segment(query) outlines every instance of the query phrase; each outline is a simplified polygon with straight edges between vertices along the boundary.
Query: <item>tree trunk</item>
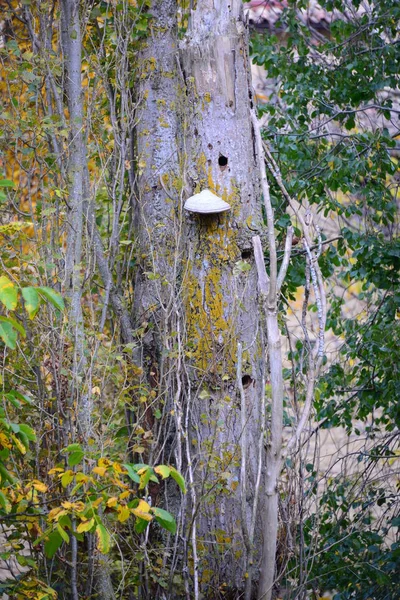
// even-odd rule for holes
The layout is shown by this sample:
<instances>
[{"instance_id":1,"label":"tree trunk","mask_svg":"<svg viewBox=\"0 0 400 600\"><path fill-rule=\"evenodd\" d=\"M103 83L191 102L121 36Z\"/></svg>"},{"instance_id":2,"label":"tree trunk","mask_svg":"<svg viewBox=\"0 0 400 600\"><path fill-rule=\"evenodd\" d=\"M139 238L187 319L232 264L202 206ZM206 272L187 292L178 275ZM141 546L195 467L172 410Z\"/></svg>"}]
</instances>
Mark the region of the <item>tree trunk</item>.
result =
<instances>
[{"instance_id":1,"label":"tree trunk","mask_svg":"<svg viewBox=\"0 0 400 600\"><path fill-rule=\"evenodd\" d=\"M68 102L70 139L68 166L69 192L67 206L67 236L65 260L65 290L70 298L70 304L68 318L73 351L72 380L70 391L70 407L76 406L76 422L79 426L82 437L86 442L90 434L92 408L87 400L88 396L81 393L81 378L85 367L84 344L84 327L81 303L82 297L82 250L83 238L84 170L87 159L84 138L84 116L81 78L82 60L82 46L79 10L80 3L75 0L63 0L61 4L62 44L67 73L67 82L66 86ZM74 436L75 422L71 427Z\"/></svg>"},{"instance_id":2,"label":"tree trunk","mask_svg":"<svg viewBox=\"0 0 400 600\"><path fill-rule=\"evenodd\" d=\"M186 579L186 597L217 598L229 590L237 598L249 580L247 595L250 599L253 552L261 537L257 506L261 476L264 357L257 297L257 277L251 238L262 226L257 164L251 120L252 96L249 80L246 30L241 18L241 1L199 1L191 16L189 29L177 52L176 3L170 0L156 2L157 20L143 53L142 101L137 130L138 167L141 171L136 216L140 264L135 283L135 312L141 343L136 352L139 391L149 399L138 419L144 429L152 429L157 442L152 446L151 457L156 462L162 450L169 452L163 460L170 460L172 449L178 469L182 469L189 485L188 496L179 502L170 488L164 499L168 508L179 510L182 547L175 548L174 561L193 576L191 585ZM182 206L188 196L207 188L228 202L232 210L221 215L200 216L187 213ZM152 406L157 399L162 410L162 438L157 434Z\"/></svg>"},{"instance_id":3,"label":"tree trunk","mask_svg":"<svg viewBox=\"0 0 400 600\"><path fill-rule=\"evenodd\" d=\"M259 467L260 421L264 359L261 342L257 292L257 278L252 250L251 236L261 228L258 175L250 115L251 106L246 31L241 20L241 2L199 2L193 13L189 29L181 48L183 71L189 100L185 123L188 163L188 179L194 193L207 188L231 204L231 210L219 216L185 216L187 224L187 265L184 296L187 338L186 343L192 353L189 370L192 386L191 397L186 400L192 403L192 461L196 466L197 499L199 503L198 534L202 591L211 598L217 589L242 589L248 574L253 542L249 537L254 506L254 488ZM242 374L237 377L238 342L243 348ZM245 415L241 414L241 382L244 394L242 405ZM243 493L245 509L241 509ZM242 436L247 445L243 449Z\"/></svg>"}]
</instances>

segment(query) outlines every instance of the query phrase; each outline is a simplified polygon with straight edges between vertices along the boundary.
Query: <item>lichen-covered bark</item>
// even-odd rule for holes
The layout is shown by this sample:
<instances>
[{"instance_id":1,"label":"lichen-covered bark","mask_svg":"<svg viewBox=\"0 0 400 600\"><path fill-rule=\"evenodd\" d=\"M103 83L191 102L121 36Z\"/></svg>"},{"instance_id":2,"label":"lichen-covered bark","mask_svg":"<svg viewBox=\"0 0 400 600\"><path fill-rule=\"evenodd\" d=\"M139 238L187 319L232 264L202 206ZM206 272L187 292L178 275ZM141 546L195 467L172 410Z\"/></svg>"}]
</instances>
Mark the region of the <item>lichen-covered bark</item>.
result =
<instances>
[{"instance_id":1,"label":"lichen-covered bark","mask_svg":"<svg viewBox=\"0 0 400 600\"><path fill-rule=\"evenodd\" d=\"M140 80L138 122L136 129L136 143L138 180L135 213L138 266L135 283L134 321L139 331L139 344L134 353L137 370L136 391L141 400L142 412L136 415L136 423L146 431L152 431L153 439L158 435L153 430L155 401L160 400L167 418L167 398L172 392L171 383L164 378L167 358L167 347L171 342L169 334L172 329L171 322L174 318L172 302L174 298L177 276L180 218L179 188L176 184L179 172L177 139L178 135L177 84L177 6L175 0L163 0L153 4L152 11L156 17L152 22L149 38L144 42L141 54L141 76ZM148 459L154 458L157 444L153 444ZM159 423L164 427L165 421Z\"/></svg>"},{"instance_id":2,"label":"lichen-covered bark","mask_svg":"<svg viewBox=\"0 0 400 600\"><path fill-rule=\"evenodd\" d=\"M138 238L138 269L135 284L135 315L141 342L136 351L138 386L143 408L136 421L154 436L148 460L174 461L188 482L188 494L179 500L169 485L168 495L164 494L164 505L178 516L178 534L171 567L183 570L185 597L216 599L231 589L231 597L239 597L245 586L251 555L249 541L260 452L261 411L264 365L257 295L257 279L251 239L261 228L258 179L250 113L251 99L245 26L241 20L241 1L199 1L191 16L189 29L177 49L176 24L177 6L170 0L153 3L158 16L142 54L141 104L136 131L139 177L136 219ZM230 213L202 217L184 212L183 205L188 196L207 187L232 205ZM246 428L246 468L241 479L243 422ZM239 342L242 354L240 386L238 382L237 362ZM167 598L178 598L181 592L173 586L165 592ZM158 405L157 422L151 411ZM256 545L260 540L260 527L255 537Z\"/></svg>"},{"instance_id":3,"label":"lichen-covered bark","mask_svg":"<svg viewBox=\"0 0 400 600\"><path fill-rule=\"evenodd\" d=\"M188 32L181 46L182 67L189 99L186 114L187 124L188 181L194 193L208 187L231 205L231 211L218 216L187 216L186 248L188 263L185 279L185 297L187 344L191 351L190 373L194 396L192 412L192 458L196 466L197 499L200 503L198 525L200 588L206 597L215 597L218 589L243 589L246 577L246 552L243 526L249 526L252 515L260 433L260 404L264 359L261 348L256 273L253 259L251 238L261 227L258 178L250 115L251 95L245 27L240 18L240 2L197 2ZM237 346L239 341L243 347L242 377L246 404L247 480L246 515L248 524L243 524L240 509L240 445L242 433L239 390L236 381Z\"/></svg>"}]
</instances>

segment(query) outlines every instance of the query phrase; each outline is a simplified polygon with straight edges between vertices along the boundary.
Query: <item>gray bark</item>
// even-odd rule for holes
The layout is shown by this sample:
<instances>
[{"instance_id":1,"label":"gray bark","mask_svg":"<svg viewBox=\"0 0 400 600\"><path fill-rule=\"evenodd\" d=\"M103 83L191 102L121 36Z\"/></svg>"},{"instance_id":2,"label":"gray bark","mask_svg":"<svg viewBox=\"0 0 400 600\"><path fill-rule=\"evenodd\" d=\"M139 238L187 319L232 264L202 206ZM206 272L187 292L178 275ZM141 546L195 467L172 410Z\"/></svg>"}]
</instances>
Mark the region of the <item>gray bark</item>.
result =
<instances>
[{"instance_id":1,"label":"gray bark","mask_svg":"<svg viewBox=\"0 0 400 600\"><path fill-rule=\"evenodd\" d=\"M241 1L199 2L191 15L189 31L177 50L176 23L176 2L165 0L154 5L158 17L141 56L144 71L140 92L143 103L138 115L137 140L138 167L140 172L136 210L139 266L135 281L135 318L142 339L135 356L140 369L137 384L165 407L158 432L148 407L137 419L145 429L153 428L155 441L148 460L174 460L189 485L187 497L179 499L169 485L165 506L179 516L179 541L172 558L173 566L193 575L186 579L186 597L216 598L219 590L231 590L232 597L239 597L258 557L262 531L254 498L261 485L262 407L265 361L259 317L257 278L251 239L262 227L259 180L251 119L252 97L249 80L246 29L241 19ZM183 210L183 203L191 194L208 188L231 205L231 211L219 216L190 215ZM241 353L241 383L237 373L238 347ZM171 588L168 598L175 597ZM251 598L251 582L247 594Z\"/></svg>"},{"instance_id":2,"label":"gray bark","mask_svg":"<svg viewBox=\"0 0 400 600\"><path fill-rule=\"evenodd\" d=\"M192 462L197 465L195 476L197 482L199 565L204 596L211 597L222 585L236 593L244 588L250 550L247 535L251 524L255 484L257 477L264 356L261 347L260 338L256 272L251 247L251 237L261 226L258 177L250 115L251 105L246 32L240 17L241 2L199 2L192 15L190 28L181 47L182 65L189 97L185 122L188 167L187 180L193 192L208 188L230 204L232 210L218 217L186 216L188 231L186 236L188 264L185 282L185 299L187 344L194 348L189 371L192 385L192 431ZM236 376L237 348L238 342L243 346L244 416L241 412L240 391ZM241 444L245 422L245 469L241 469ZM245 475L248 485L234 487ZM240 489L246 490L246 498L240 498Z\"/></svg>"},{"instance_id":3,"label":"gray bark","mask_svg":"<svg viewBox=\"0 0 400 600\"><path fill-rule=\"evenodd\" d=\"M83 348L84 342L83 319L81 304L82 291L81 274L81 262L83 231L83 172L84 146L82 130L83 126L83 114L81 72L81 57L82 51L79 12L79 3L74 0L63 0L61 4L62 44L67 73L67 94L69 115L70 151L68 159L68 179L69 191L67 207L67 237L65 261L65 273L64 288L70 299L68 315L69 326L74 350L72 372L72 380L69 401L70 409L77 402L78 410L83 415L82 424L87 436L90 420L90 416L86 410L82 410L80 392L80 378L84 364L84 353ZM78 587L77 540L71 536L71 594L73 600L78 600ZM74 423L70 425L70 434L73 440L76 434Z\"/></svg>"},{"instance_id":4,"label":"gray bark","mask_svg":"<svg viewBox=\"0 0 400 600\"><path fill-rule=\"evenodd\" d=\"M261 227L257 166L250 115L251 105L246 33L240 17L241 2L200 2L192 13L190 28L177 54L175 28L176 4L166 0L156 7L158 20L142 57L146 76L140 92L144 100L137 130L138 165L141 171L136 217L141 263L135 282L135 315L144 330L137 361L142 369L142 378L151 388L152 373L157 372L157 395L174 415L170 431L174 431L175 460L178 467L183 469L190 486L188 497L181 505L181 533L189 543L194 563L193 587L195 596L214 597L216 588L243 590L253 553L246 534L260 523L253 516L255 487L260 485L260 422L264 359L260 335L257 292L257 277L250 239ZM224 198L233 208L221 216L197 217L183 212L183 204L187 196L207 188ZM243 388L245 399L242 412L236 369L238 342L243 348ZM245 469L241 469L242 423L246 426L245 445ZM170 448L164 431L159 447ZM179 507L171 494L168 499L171 508ZM140 418L150 426L148 412ZM153 445L153 458L158 458L157 447ZM246 490L243 503L240 495L240 489ZM243 477L248 478L244 485L238 486ZM183 549L183 562L189 558ZM254 538L259 541L259 529Z\"/></svg>"},{"instance_id":5,"label":"gray bark","mask_svg":"<svg viewBox=\"0 0 400 600\"><path fill-rule=\"evenodd\" d=\"M81 303L82 295L82 279L81 266L83 237L84 169L86 158L85 145L83 133L83 105L81 75L81 66L82 46L79 9L80 3L75 0L62 0L61 7L62 44L67 73L66 83L69 117L69 130L70 134L68 164L68 179L69 191L67 205L67 241L66 245L64 289L70 299L68 318L70 333L72 339L74 352L73 356L72 379L70 394L70 405L77 401L79 416L78 420L82 434L85 440L89 438L91 426L91 407L87 401L87 396L81 396L80 391L81 386L80 379L85 366L84 347L84 329Z\"/></svg>"},{"instance_id":6,"label":"gray bark","mask_svg":"<svg viewBox=\"0 0 400 600\"><path fill-rule=\"evenodd\" d=\"M168 413L171 409L170 400L174 394L176 381L172 381L168 352L174 342L170 335L175 328L178 275L177 269L180 262L181 220L178 155L177 66L177 6L175 0L164 0L153 5L157 19L153 21L150 37L141 53L141 62L143 70L139 92L141 103L138 113L138 124L136 129L138 182L135 203L135 223L138 267L135 280L134 323L141 332L140 343L132 354L138 367L137 382L138 395L148 394L149 401L137 415L137 420L147 431L155 426L153 414L154 397L160 400L164 413L160 424L163 430L168 429ZM155 442L146 459L157 460L164 443L157 443L158 430L154 430Z\"/></svg>"}]
</instances>

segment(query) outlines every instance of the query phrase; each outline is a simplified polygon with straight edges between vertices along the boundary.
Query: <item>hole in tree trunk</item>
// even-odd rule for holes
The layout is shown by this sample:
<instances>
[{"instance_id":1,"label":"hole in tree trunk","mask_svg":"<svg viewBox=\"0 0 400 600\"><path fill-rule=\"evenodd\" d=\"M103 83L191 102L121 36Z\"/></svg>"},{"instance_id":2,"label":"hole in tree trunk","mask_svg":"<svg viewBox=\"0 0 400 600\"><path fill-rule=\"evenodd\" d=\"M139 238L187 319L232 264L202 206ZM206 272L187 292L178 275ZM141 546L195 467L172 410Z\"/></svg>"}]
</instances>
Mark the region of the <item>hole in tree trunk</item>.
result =
<instances>
[{"instance_id":1,"label":"hole in tree trunk","mask_svg":"<svg viewBox=\"0 0 400 600\"><path fill-rule=\"evenodd\" d=\"M250 106L252 110L253 107L253 96L251 91L249 91Z\"/></svg>"},{"instance_id":2,"label":"hole in tree trunk","mask_svg":"<svg viewBox=\"0 0 400 600\"><path fill-rule=\"evenodd\" d=\"M247 389L254 381L250 375L246 374L242 376L242 384L244 389Z\"/></svg>"},{"instance_id":3,"label":"hole in tree trunk","mask_svg":"<svg viewBox=\"0 0 400 600\"><path fill-rule=\"evenodd\" d=\"M248 259L250 259L252 255L252 249L248 248L249 249L243 249L241 253L241 258L245 260Z\"/></svg>"}]
</instances>

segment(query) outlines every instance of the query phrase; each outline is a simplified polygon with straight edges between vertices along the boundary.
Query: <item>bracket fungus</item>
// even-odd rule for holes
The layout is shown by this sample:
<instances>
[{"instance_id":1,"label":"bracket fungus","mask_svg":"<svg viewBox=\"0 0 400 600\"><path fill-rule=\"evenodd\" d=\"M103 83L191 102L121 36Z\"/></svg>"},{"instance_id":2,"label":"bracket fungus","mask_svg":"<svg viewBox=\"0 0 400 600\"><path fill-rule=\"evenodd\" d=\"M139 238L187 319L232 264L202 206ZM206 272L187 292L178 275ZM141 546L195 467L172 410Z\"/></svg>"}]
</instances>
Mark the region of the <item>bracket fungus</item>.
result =
<instances>
[{"instance_id":1,"label":"bracket fungus","mask_svg":"<svg viewBox=\"0 0 400 600\"><path fill-rule=\"evenodd\" d=\"M186 200L184 207L187 211L200 214L216 214L231 210L230 205L219 197L207 189L206 189L201 192L192 196Z\"/></svg>"}]
</instances>

